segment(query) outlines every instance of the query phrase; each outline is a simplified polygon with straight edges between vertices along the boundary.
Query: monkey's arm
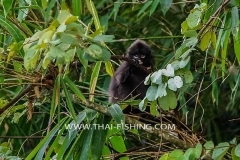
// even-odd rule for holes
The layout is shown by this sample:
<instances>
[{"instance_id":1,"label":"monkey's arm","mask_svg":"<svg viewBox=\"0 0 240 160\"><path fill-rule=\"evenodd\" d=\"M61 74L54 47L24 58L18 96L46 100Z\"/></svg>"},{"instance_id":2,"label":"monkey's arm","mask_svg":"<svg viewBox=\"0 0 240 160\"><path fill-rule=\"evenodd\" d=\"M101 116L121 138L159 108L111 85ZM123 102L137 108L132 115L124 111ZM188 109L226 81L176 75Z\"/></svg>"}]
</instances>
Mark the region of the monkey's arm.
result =
<instances>
[{"instance_id":1,"label":"monkey's arm","mask_svg":"<svg viewBox=\"0 0 240 160\"><path fill-rule=\"evenodd\" d=\"M124 83L126 81L130 74L130 69L131 65L127 62L123 62L119 67L116 72L115 74L115 78L119 84L122 83Z\"/></svg>"}]
</instances>

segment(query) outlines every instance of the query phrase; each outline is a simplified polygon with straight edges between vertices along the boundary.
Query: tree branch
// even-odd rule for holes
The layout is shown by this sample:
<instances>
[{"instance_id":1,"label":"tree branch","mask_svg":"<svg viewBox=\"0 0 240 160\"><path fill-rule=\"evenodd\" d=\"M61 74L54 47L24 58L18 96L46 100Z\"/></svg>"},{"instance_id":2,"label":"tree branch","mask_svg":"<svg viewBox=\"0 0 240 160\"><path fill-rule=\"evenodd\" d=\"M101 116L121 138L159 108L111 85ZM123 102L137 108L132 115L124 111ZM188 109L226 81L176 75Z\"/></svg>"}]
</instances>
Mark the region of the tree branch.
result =
<instances>
[{"instance_id":1,"label":"tree branch","mask_svg":"<svg viewBox=\"0 0 240 160\"><path fill-rule=\"evenodd\" d=\"M162 129L162 130L159 129L157 130L152 127L148 127L143 130L146 132L152 134L158 137L162 137L164 140L168 141L173 144L183 149L185 149L193 147L194 145L179 139L179 138L176 137L171 135L169 130ZM108 112L108 108L93 102L89 101L83 101L79 99L76 95L72 94L72 98L73 102L82 104L88 108L92 109L106 115L109 115L110 117L110 113ZM144 123L137 120L133 118L126 116L125 115L125 119L126 123L131 124L138 124L144 126Z\"/></svg>"},{"instance_id":2,"label":"tree branch","mask_svg":"<svg viewBox=\"0 0 240 160\"><path fill-rule=\"evenodd\" d=\"M199 32L199 35L203 34L202 33L210 24L215 18L219 12L223 9L223 6L224 8L227 4L228 2L229 4L230 0L226 0L215 12L210 18L206 24L204 26Z\"/></svg>"}]
</instances>

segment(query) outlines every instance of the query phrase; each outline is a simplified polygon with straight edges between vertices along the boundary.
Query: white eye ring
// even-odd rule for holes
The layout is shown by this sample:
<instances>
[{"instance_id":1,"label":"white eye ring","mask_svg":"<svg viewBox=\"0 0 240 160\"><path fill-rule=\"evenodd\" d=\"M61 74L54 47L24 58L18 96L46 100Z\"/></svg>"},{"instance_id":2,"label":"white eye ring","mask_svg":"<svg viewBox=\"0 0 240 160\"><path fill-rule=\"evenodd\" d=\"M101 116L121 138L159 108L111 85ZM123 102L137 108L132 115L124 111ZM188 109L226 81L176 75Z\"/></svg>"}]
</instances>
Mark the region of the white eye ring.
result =
<instances>
[{"instance_id":1,"label":"white eye ring","mask_svg":"<svg viewBox=\"0 0 240 160\"><path fill-rule=\"evenodd\" d=\"M132 57L137 58L138 58L138 55L135 55Z\"/></svg>"},{"instance_id":2,"label":"white eye ring","mask_svg":"<svg viewBox=\"0 0 240 160\"><path fill-rule=\"evenodd\" d=\"M145 55L141 55L141 58L145 58Z\"/></svg>"}]
</instances>

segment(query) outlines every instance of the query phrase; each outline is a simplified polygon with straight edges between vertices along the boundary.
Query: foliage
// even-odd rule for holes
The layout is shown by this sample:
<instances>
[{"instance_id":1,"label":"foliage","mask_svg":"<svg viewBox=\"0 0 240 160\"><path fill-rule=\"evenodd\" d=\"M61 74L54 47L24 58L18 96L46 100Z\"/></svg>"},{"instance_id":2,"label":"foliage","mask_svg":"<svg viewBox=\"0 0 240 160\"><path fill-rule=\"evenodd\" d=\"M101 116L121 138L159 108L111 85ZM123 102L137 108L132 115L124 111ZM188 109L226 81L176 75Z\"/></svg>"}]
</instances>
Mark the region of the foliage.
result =
<instances>
[{"instance_id":1,"label":"foliage","mask_svg":"<svg viewBox=\"0 0 240 160\"><path fill-rule=\"evenodd\" d=\"M196 159L200 158L213 159L240 159L240 147L238 140L240 128L238 122L240 96L239 91L240 34L239 29L239 0L203 0L199 2L164 0L140 1L133 0L128 2L121 0L114 1L76 0L16 0L2 0L0 18L1 33L0 38L0 125L1 134L0 157L7 159L51 159L85 159L116 158L127 159L131 157L161 159ZM149 74L144 83L150 86L144 100L131 99L121 103L108 105L107 90L110 79L118 62L112 60L112 55L122 55L135 38L146 40L152 47L155 59L155 72ZM173 131L150 131L154 128L141 130L133 129L124 130L121 126L130 123L132 119L124 116L121 109L130 104L137 106L143 111L150 106L150 113L163 123L170 120L164 117L177 110L179 117L174 115L174 121L186 124L190 129L184 125ZM194 132L202 132L200 136ZM77 97L81 103L76 102Z\"/></svg>"}]
</instances>

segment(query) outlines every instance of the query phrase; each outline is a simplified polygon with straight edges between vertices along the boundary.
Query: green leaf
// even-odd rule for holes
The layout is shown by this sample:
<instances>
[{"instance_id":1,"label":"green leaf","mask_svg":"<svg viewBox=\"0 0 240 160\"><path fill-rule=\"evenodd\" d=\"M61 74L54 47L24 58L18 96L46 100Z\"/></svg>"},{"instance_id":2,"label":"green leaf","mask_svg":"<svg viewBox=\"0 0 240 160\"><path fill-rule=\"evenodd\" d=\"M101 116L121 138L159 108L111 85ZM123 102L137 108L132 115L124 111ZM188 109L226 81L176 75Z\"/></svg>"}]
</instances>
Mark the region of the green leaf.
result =
<instances>
[{"instance_id":1,"label":"green leaf","mask_svg":"<svg viewBox=\"0 0 240 160\"><path fill-rule=\"evenodd\" d=\"M153 101L152 100L150 107L150 113L155 116L159 116L159 114L157 106L157 100Z\"/></svg>"},{"instance_id":2,"label":"green leaf","mask_svg":"<svg viewBox=\"0 0 240 160\"><path fill-rule=\"evenodd\" d=\"M169 160L169 158L168 153L166 153L162 156L160 156L162 157L158 159L160 160Z\"/></svg>"},{"instance_id":3,"label":"green leaf","mask_svg":"<svg viewBox=\"0 0 240 160\"><path fill-rule=\"evenodd\" d=\"M160 106L163 110L169 110L169 108L171 109L175 109L177 105L177 100L176 96L174 92L168 89L167 91L167 95L163 97L159 98L158 97L158 102Z\"/></svg>"},{"instance_id":4,"label":"green leaf","mask_svg":"<svg viewBox=\"0 0 240 160\"><path fill-rule=\"evenodd\" d=\"M116 122L117 124L124 125L125 123L125 119L122 111L120 106L118 104L115 104L111 105L108 109L109 112Z\"/></svg>"},{"instance_id":5,"label":"green leaf","mask_svg":"<svg viewBox=\"0 0 240 160\"><path fill-rule=\"evenodd\" d=\"M86 100L86 99L82 93L79 89L75 84L72 80L71 82L71 79L67 76L64 77L64 81L67 85L68 83L69 88L78 96L78 98L84 101Z\"/></svg>"},{"instance_id":6,"label":"green leaf","mask_svg":"<svg viewBox=\"0 0 240 160\"><path fill-rule=\"evenodd\" d=\"M71 146L73 141L76 140L76 137L79 132L79 128L78 130L77 125L81 124L86 117L86 112L81 112L77 115L76 119L77 117L76 121L74 120L70 122L72 123L65 123L65 127L63 128L66 128L68 132L67 131L67 135L66 135L62 144L58 152L57 160L58 159L63 159L64 153L66 153L69 148L69 146Z\"/></svg>"},{"instance_id":7,"label":"green leaf","mask_svg":"<svg viewBox=\"0 0 240 160\"><path fill-rule=\"evenodd\" d=\"M91 76L90 83L90 93L93 94L94 94L98 78L100 69L101 69L101 63L102 65L101 61L99 62L97 62L93 70L93 72ZM90 95L89 98L90 101L93 101L94 99L94 95Z\"/></svg>"},{"instance_id":8,"label":"green leaf","mask_svg":"<svg viewBox=\"0 0 240 160\"><path fill-rule=\"evenodd\" d=\"M184 34L188 29L188 24L186 20L183 22L182 21L181 28L181 34Z\"/></svg>"},{"instance_id":9,"label":"green leaf","mask_svg":"<svg viewBox=\"0 0 240 160\"><path fill-rule=\"evenodd\" d=\"M153 14L159 4L160 0L153 0L153 2L151 6L150 13L150 17L152 14L152 12Z\"/></svg>"},{"instance_id":10,"label":"green leaf","mask_svg":"<svg viewBox=\"0 0 240 160\"><path fill-rule=\"evenodd\" d=\"M232 160L240 160L240 157L236 155L235 151L236 147L233 147L231 150L231 156Z\"/></svg>"},{"instance_id":11,"label":"green leaf","mask_svg":"<svg viewBox=\"0 0 240 160\"><path fill-rule=\"evenodd\" d=\"M144 111L146 109L148 102L147 98L145 98L139 103L139 107L140 111Z\"/></svg>"},{"instance_id":12,"label":"green leaf","mask_svg":"<svg viewBox=\"0 0 240 160\"><path fill-rule=\"evenodd\" d=\"M87 7L90 13L91 13L93 17L94 23L96 29L97 31L100 27L101 29L100 21L98 17L98 13L93 2L91 1L93 0L86 0Z\"/></svg>"},{"instance_id":13,"label":"green leaf","mask_svg":"<svg viewBox=\"0 0 240 160\"><path fill-rule=\"evenodd\" d=\"M60 36L61 41L66 44L69 44L78 45L78 39L76 38L77 37L71 34L61 33Z\"/></svg>"},{"instance_id":14,"label":"green leaf","mask_svg":"<svg viewBox=\"0 0 240 160\"><path fill-rule=\"evenodd\" d=\"M103 59L103 53L102 49L99 45L93 44L92 44L87 48L85 50L86 54L87 53L93 58L97 60L99 60Z\"/></svg>"},{"instance_id":15,"label":"green leaf","mask_svg":"<svg viewBox=\"0 0 240 160\"><path fill-rule=\"evenodd\" d=\"M222 76L224 76L226 71L226 60L228 47L229 41L231 30L229 29L225 31L224 30L223 34L221 45L222 46L221 59L222 64L221 65L222 69L221 67L222 71ZM225 27L230 28L231 24L230 22L232 21L228 20Z\"/></svg>"},{"instance_id":16,"label":"green leaf","mask_svg":"<svg viewBox=\"0 0 240 160\"><path fill-rule=\"evenodd\" d=\"M175 75L177 75L181 77L185 83L191 83L193 80L193 76L191 71L185 68L178 70L175 72Z\"/></svg>"},{"instance_id":17,"label":"green leaf","mask_svg":"<svg viewBox=\"0 0 240 160\"><path fill-rule=\"evenodd\" d=\"M81 153L80 151L80 156L79 160L85 160L90 159L89 156L89 152L91 149L90 147L92 139L93 134L93 130L94 130L93 126L91 123L91 128L89 130L85 130L87 131L86 134L85 133L83 137L83 135L81 135L83 139L83 143L81 144L82 148Z\"/></svg>"},{"instance_id":18,"label":"green leaf","mask_svg":"<svg viewBox=\"0 0 240 160\"><path fill-rule=\"evenodd\" d=\"M231 11L232 17L231 16L232 26L231 27L232 33L236 39L238 35L239 25L239 18L238 7L233 7Z\"/></svg>"},{"instance_id":19,"label":"green leaf","mask_svg":"<svg viewBox=\"0 0 240 160\"><path fill-rule=\"evenodd\" d=\"M149 101L153 101L157 99L157 87L155 86L150 86L147 91L146 96L146 97Z\"/></svg>"},{"instance_id":20,"label":"green leaf","mask_svg":"<svg viewBox=\"0 0 240 160\"><path fill-rule=\"evenodd\" d=\"M177 158L184 154L184 152L183 151L179 149L176 149L174 150L169 154L169 158Z\"/></svg>"},{"instance_id":21,"label":"green leaf","mask_svg":"<svg viewBox=\"0 0 240 160\"><path fill-rule=\"evenodd\" d=\"M46 149L54 136L59 130L61 126L62 126L64 122L68 117L66 117L64 118L46 135L43 139L31 152L25 159L26 160L32 160L34 157L36 155L35 159L43 159L43 157L45 153ZM37 153L37 156L36 154Z\"/></svg>"},{"instance_id":22,"label":"green leaf","mask_svg":"<svg viewBox=\"0 0 240 160\"><path fill-rule=\"evenodd\" d=\"M2 16L0 14L0 25L8 31L15 40L17 42L23 41L25 38L24 39L25 34L12 23L8 20ZM7 1L9 0L5 0Z\"/></svg>"},{"instance_id":23,"label":"green leaf","mask_svg":"<svg viewBox=\"0 0 240 160\"><path fill-rule=\"evenodd\" d=\"M61 82L62 85L65 97L66 98L67 106L71 114L72 117L76 122L77 120L76 114L72 103L71 97L68 91L65 83L62 78L61 76L61 80L62 84Z\"/></svg>"},{"instance_id":24,"label":"green leaf","mask_svg":"<svg viewBox=\"0 0 240 160\"><path fill-rule=\"evenodd\" d=\"M167 95L166 89L167 85L167 83L163 83L159 84L157 92L157 97L161 98L162 97Z\"/></svg>"},{"instance_id":25,"label":"green leaf","mask_svg":"<svg viewBox=\"0 0 240 160\"><path fill-rule=\"evenodd\" d=\"M92 143L91 141L92 147L91 146L92 154L92 158L93 160L97 160L101 159L103 147L104 147L105 142L107 134L107 129L103 128L97 127L98 128L94 130L93 134ZM98 118L97 119L96 124L100 126L104 126L104 127L109 124L110 119L109 116L101 114L100 114Z\"/></svg>"},{"instance_id":26,"label":"green leaf","mask_svg":"<svg viewBox=\"0 0 240 160\"><path fill-rule=\"evenodd\" d=\"M146 4L145 2L143 7L140 8L142 9L138 12L137 16L141 15L150 5L153 1L147 1Z\"/></svg>"},{"instance_id":27,"label":"green leaf","mask_svg":"<svg viewBox=\"0 0 240 160\"><path fill-rule=\"evenodd\" d=\"M114 40L112 40L116 37L113 35L98 35L94 37L93 41L98 42L114 42Z\"/></svg>"},{"instance_id":28,"label":"green leaf","mask_svg":"<svg viewBox=\"0 0 240 160\"><path fill-rule=\"evenodd\" d=\"M78 48L77 48L76 52L78 56L79 60L83 66L86 72L87 68L88 62L86 59L84 59L83 55L84 53L82 49Z\"/></svg>"},{"instance_id":29,"label":"green leaf","mask_svg":"<svg viewBox=\"0 0 240 160\"><path fill-rule=\"evenodd\" d=\"M172 3L172 0L161 0L160 2L162 11L165 16L166 13L169 9Z\"/></svg>"},{"instance_id":30,"label":"green leaf","mask_svg":"<svg viewBox=\"0 0 240 160\"><path fill-rule=\"evenodd\" d=\"M113 12L114 14L114 22L116 19L117 15L119 11L119 9L123 1L124 0L117 0L114 4Z\"/></svg>"},{"instance_id":31,"label":"green leaf","mask_svg":"<svg viewBox=\"0 0 240 160\"><path fill-rule=\"evenodd\" d=\"M60 78L58 75L54 83L54 87L53 92L51 104L50 115L52 117L54 117L54 115L57 105L61 104L60 103Z\"/></svg>"},{"instance_id":32,"label":"green leaf","mask_svg":"<svg viewBox=\"0 0 240 160\"><path fill-rule=\"evenodd\" d=\"M215 148L213 151L212 155L212 159L215 160L221 160L227 152L229 148L229 143L227 142L222 142L224 143L219 143Z\"/></svg>"},{"instance_id":33,"label":"green leaf","mask_svg":"<svg viewBox=\"0 0 240 160\"><path fill-rule=\"evenodd\" d=\"M40 55L38 54L40 54L39 50L36 50L34 46L33 48L31 48L27 51L25 56L24 57L24 66L27 71L32 69L36 69L35 68L37 64L38 59Z\"/></svg>"},{"instance_id":34,"label":"green leaf","mask_svg":"<svg viewBox=\"0 0 240 160\"><path fill-rule=\"evenodd\" d=\"M202 151L202 145L199 143L198 142L195 148L195 156L196 158L200 158Z\"/></svg>"},{"instance_id":35,"label":"green leaf","mask_svg":"<svg viewBox=\"0 0 240 160\"><path fill-rule=\"evenodd\" d=\"M113 67L110 61L106 61L105 64L106 71L108 74L109 75L112 77L113 77L114 72L113 74L114 70Z\"/></svg>"},{"instance_id":36,"label":"green leaf","mask_svg":"<svg viewBox=\"0 0 240 160\"><path fill-rule=\"evenodd\" d=\"M240 157L240 144L238 144L235 149L235 155L239 157Z\"/></svg>"},{"instance_id":37,"label":"green leaf","mask_svg":"<svg viewBox=\"0 0 240 160\"><path fill-rule=\"evenodd\" d=\"M184 154L185 157L189 160L195 160L196 159L195 154L195 149L194 148L191 148L187 149L187 150Z\"/></svg>"},{"instance_id":38,"label":"green leaf","mask_svg":"<svg viewBox=\"0 0 240 160\"><path fill-rule=\"evenodd\" d=\"M201 11L198 10L194 11L195 12L189 14L186 20L187 20L188 25L190 29L194 29L193 28L198 26L201 21L201 17L202 15Z\"/></svg>"},{"instance_id":39,"label":"green leaf","mask_svg":"<svg viewBox=\"0 0 240 160\"><path fill-rule=\"evenodd\" d=\"M209 31L205 33L202 38L200 44L200 49L203 51L205 51L207 48L209 46L212 34L212 33L213 32Z\"/></svg>"},{"instance_id":40,"label":"green leaf","mask_svg":"<svg viewBox=\"0 0 240 160\"><path fill-rule=\"evenodd\" d=\"M108 137L110 138L108 138L112 146L117 152L122 153L126 151L126 147L124 142L125 142L123 138L123 136L119 135L119 130L116 128L114 127L108 130Z\"/></svg>"},{"instance_id":41,"label":"green leaf","mask_svg":"<svg viewBox=\"0 0 240 160\"><path fill-rule=\"evenodd\" d=\"M7 16L7 15L10 10L11 8L12 10L13 1L15 0L1 0L2 5L4 9L4 14L6 18Z\"/></svg>"},{"instance_id":42,"label":"green leaf","mask_svg":"<svg viewBox=\"0 0 240 160\"><path fill-rule=\"evenodd\" d=\"M71 2L72 6L72 11L73 15L81 17L82 7L82 0L72 0L72 4Z\"/></svg>"},{"instance_id":43,"label":"green leaf","mask_svg":"<svg viewBox=\"0 0 240 160\"><path fill-rule=\"evenodd\" d=\"M61 24L69 24L76 21L77 19L77 17L76 16L72 16L69 11L70 10L60 10L60 12L57 18L57 19L60 25Z\"/></svg>"}]
</instances>

